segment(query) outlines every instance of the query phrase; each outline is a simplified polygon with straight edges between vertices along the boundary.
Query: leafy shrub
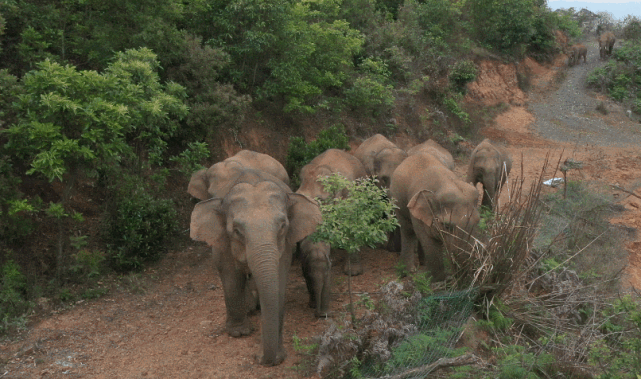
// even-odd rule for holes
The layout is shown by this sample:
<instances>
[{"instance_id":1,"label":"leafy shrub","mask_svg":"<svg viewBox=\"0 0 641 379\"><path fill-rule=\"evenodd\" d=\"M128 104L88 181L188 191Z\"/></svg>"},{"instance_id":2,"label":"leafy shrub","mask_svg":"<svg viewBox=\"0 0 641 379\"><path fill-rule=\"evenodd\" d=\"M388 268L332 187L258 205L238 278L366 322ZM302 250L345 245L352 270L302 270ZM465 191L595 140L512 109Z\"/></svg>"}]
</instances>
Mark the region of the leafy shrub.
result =
<instances>
[{"instance_id":1,"label":"leafy shrub","mask_svg":"<svg viewBox=\"0 0 641 379\"><path fill-rule=\"evenodd\" d=\"M628 101L632 102L632 110L638 113L637 100L641 94L641 59L641 41L631 41L625 43L619 48L613 51L612 58L605 66L596 69L589 74L587 80L587 84L595 89L606 93L613 99L619 101Z\"/></svg>"},{"instance_id":2,"label":"leafy shrub","mask_svg":"<svg viewBox=\"0 0 641 379\"><path fill-rule=\"evenodd\" d=\"M104 237L109 250L108 257L114 268L121 271L134 270L140 269L145 262L158 259L165 250L167 244L177 232L178 228L177 213L171 200L155 198L153 191L139 179L127 176L114 190L115 196L110 207L103 220L105 230Z\"/></svg>"},{"instance_id":3,"label":"leafy shrub","mask_svg":"<svg viewBox=\"0 0 641 379\"><path fill-rule=\"evenodd\" d=\"M465 85L469 82L475 81L477 74L477 70L476 66L473 61L469 60L463 60L456 63L452 69L449 75L449 80L457 91L465 95Z\"/></svg>"},{"instance_id":4,"label":"leafy shrub","mask_svg":"<svg viewBox=\"0 0 641 379\"><path fill-rule=\"evenodd\" d=\"M428 332L415 335L406 339L392 350L393 354L392 358L388 361L386 367L388 371L392 371L397 368L402 367L410 367L422 364L428 364L433 362L442 357L453 357L463 354L463 349L453 349L449 346L453 335L460 334L461 330L453 330L437 328Z\"/></svg>"},{"instance_id":5,"label":"leafy shrub","mask_svg":"<svg viewBox=\"0 0 641 379\"><path fill-rule=\"evenodd\" d=\"M625 26L623 28L623 38L626 40L637 40L641 39L641 21L635 16L630 15L625 18L624 22Z\"/></svg>"},{"instance_id":6,"label":"leafy shrub","mask_svg":"<svg viewBox=\"0 0 641 379\"><path fill-rule=\"evenodd\" d=\"M370 115L375 117L388 112L394 104L393 87L382 83L379 79L370 75L366 75L356 79L352 87L345 91L346 100L349 105L360 114Z\"/></svg>"},{"instance_id":7,"label":"leafy shrub","mask_svg":"<svg viewBox=\"0 0 641 379\"><path fill-rule=\"evenodd\" d=\"M638 297L632 298L629 294L616 300L612 306L602 312L606 321L603 326L603 332L608 334L612 337L594 342L590 347L589 362L606 370L601 377L608 378L637 378L641 376L641 302Z\"/></svg>"},{"instance_id":8,"label":"leafy shrub","mask_svg":"<svg viewBox=\"0 0 641 379\"><path fill-rule=\"evenodd\" d=\"M298 176L301 168L317 156L328 149L333 148L349 150L349 139L345 132L345 126L337 124L319 132L317 139L306 143L304 137L291 137L286 158L286 167L292 179L292 184L294 187L300 184L300 180Z\"/></svg>"},{"instance_id":9,"label":"leafy shrub","mask_svg":"<svg viewBox=\"0 0 641 379\"><path fill-rule=\"evenodd\" d=\"M469 114L462 109L459 104L457 98L461 98L458 96L453 97L448 97L443 100L444 104L449 112L450 112L456 116L462 121L466 124L469 124L471 121Z\"/></svg>"},{"instance_id":10,"label":"leafy shrub","mask_svg":"<svg viewBox=\"0 0 641 379\"><path fill-rule=\"evenodd\" d=\"M500 349L495 350L501 357L498 363L500 370L499 379L537 379L540 377L535 373L542 373L546 377L551 377L551 370L555 362L553 355L545 353L538 355L525 351L525 347L517 345L510 345Z\"/></svg>"},{"instance_id":11,"label":"leafy shrub","mask_svg":"<svg viewBox=\"0 0 641 379\"><path fill-rule=\"evenodd\" d=\"M28 312L32 305L27 299L26 286L26 278L20 271L19 265L10 259L2 267L2 275L0 283L0 332L6 332L12 324L19 320L19 318Z\"/></svg>"}]
</instances>

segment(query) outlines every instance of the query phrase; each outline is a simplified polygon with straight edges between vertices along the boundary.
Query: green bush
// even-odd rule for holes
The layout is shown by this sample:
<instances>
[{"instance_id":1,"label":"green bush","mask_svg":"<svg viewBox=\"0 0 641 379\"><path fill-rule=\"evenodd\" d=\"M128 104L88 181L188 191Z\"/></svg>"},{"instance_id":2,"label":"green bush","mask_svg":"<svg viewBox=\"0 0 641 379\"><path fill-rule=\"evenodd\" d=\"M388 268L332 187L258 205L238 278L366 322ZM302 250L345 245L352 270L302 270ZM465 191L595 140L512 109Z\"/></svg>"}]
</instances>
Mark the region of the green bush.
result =
<instances>
[{"instance_id":1,"label":"green bush","mask_svg":"<svg viewBox=\"0 0 641 379\"><path fill-rule=\"evenodd\" d=\"M465 85L469 82L475 81L477 74L477 70L476 66L473 61L467 59L457 62L452 69L449 75L449 80L452 84L455 90L460 93L465 94Z\"/></svg>"},{"instance_id":2,"label":"green bush","mask_svg":"<svg viewBox=\"0 0 641 379\"><path fill-rule=\"evenodd\" d=\"M296 187L300 184L300 180L298 176L301 168L323 152L331 148L349 150L349 138L345 132L345 126L337 124L319 132L317 139L307 143L303 137L291 137L286 158L286 167L291 178L292 187Z\"/></svg>"},{"instance_id":3,"label":"green bush","mask_svg":"<svg viewBox=\"0 0 641 379\"><path fill-rule=\"evenodd\" d=\"M109 252L108 257L113 267L118 271L139 270L145 262L158 259L166 249L167 244L176 234L178 230L178 224L177 213L171 200L155 198L153 191L138 178L129 177L118 184L114 191L115 196L110 207L103 220L105 230L104 237Z\"/></svg>"},{"instance_id":4,"label":"green bush","mask_svg":"<svg viewBox=\"0 0 641 379\"><path fill-rule=\"evenodd\" d=\"M525 347L518 345L509 345L495 350L500 357L498 364L500 370L499 379L537 379L541 376L537 374L543 374L543 377L551 377L554 372L552 371L555 359L552 355L545 353L537 355L525 351Z\"/></svg>"},{"instance_id":5,"label":"green bush","mask_svg":"<svg viewBox=\"0 0 641 379\"><path fill-rule=\"evenodd\" d=\"M606 92L613 99L619 101L630 101L632 104L632 110L639 114L638 99L641 94L641 41L628 41L617 49L613 51L612 58L605 66L596 69L589 74L587 80L587 84L597 90Z\"/></svg>"},{"instance_id":6,"label":"green bush","mask_svg":"<svg viewBox=\"0 0 641 379\"><path fill-rule=\"evenodd\" d=\"M27 285L25 276L21 273L19 265L10 259L2 267L2 275L0 283L0 333L6 332L11 326L17 323L22 323L21 319L32 307L32 303L27 300Z\"/></svg>"}]
</instances>

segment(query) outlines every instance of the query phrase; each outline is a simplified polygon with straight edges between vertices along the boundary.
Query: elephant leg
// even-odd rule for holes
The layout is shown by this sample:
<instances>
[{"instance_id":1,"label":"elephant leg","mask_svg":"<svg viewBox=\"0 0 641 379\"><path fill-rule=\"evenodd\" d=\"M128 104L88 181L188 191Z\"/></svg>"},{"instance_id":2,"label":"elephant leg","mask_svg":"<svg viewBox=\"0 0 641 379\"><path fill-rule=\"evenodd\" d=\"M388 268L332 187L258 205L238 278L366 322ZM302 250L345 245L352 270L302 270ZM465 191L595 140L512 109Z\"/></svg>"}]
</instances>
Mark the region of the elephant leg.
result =
<instances>
[{"instance_id":1,"label":"elephant leg","mask_svg":"<svg viewBox=\"0 0 641 379\"><path fill-rule=\"evenodd\" d=\"M482 200L481 205L484 206L488 207L489 209L493 209L495 192L495 188L492 186L483 184L483 196Z\"/></svg>"},{"instance_id":2,"label":"elephant leg","mask_svg":"<svg viewBox=\"0 0 641 379\"><path fill-rule=\"evenodd\" d=\"M417 244L417 251L418 255L419 265L423 266L427 265L427 263L425 253L421 244L420 241Z\"/></svg>"},{"instance_id":3,"label":"elephant leg","mask_svg":"<svg viewBox=\"0 0 641 379\"><path fill-rule=\"evenodd\" d=\"M417 237L414 231L412 224L403 218L399 218L399 222L401 225L400 229L401 233L401 247L400 264L402 264L409 273L416 272L415 257L418 242Z\"/></svg>"},{"instance_id":4,"label":"elephant leg","mask_svg":"<svg viewBox=\"0 0 641 379\"><path fill-rule=\"evenodd\" d=\"M309 300L308 305L311 309L316 307L316 293L315 289L317 285L314 276L312 272L312 266L310 261L311 257L309 256L301 256L303 276L305 281L309 296Z\"/></svg>"},{"instance_id":5,"label":"elephant leg","mask_svg":"<svg viewBox=\"0 0 641 379\"><path fill-rule=\"evenodd\" d=\"M388 242L386 246L386 250L392 252L400 252L401 250L401 240L400 229L398 226L394 231L388 234Z\"/></svg>"},{"instance_id":6,"label":"elephant leg","mask_svg":"<svg viewBox=\"0 0 641 379\"><path fill-rule=\"evenodd\" d=\"M360 252L356 252L351 254L348 254L346 262L343 269L344 274L352 276L357 276L363 274L363 267L360 258Z\"/></svg>"},{"instance_id":7,"label":"elephant leg","mask_svg":"<svg viewBox=\"0 0 641 379\"><path fill-rule=\"evenodd\" d=\"M327 317L329 311L330 293L330 271L328 268L322 275L320 289L316 295L317 299L317 304L315 312L316 317Z\"/></svg>"},{"instance_id":8,"label":"elephant leg","mask_svg":"<svg viewBox=\"0 0 641 379\"><path fill-rule=\"evenodd\" d=\"M442 241L436 239L429 235L419 235L420 243L422 247L426 266L434 281L442 281L446 279L445 270L443 250L444 249Z\"/></svg>"},{"instance_id":9,"label":"elephant leg","mask_svg":"<svg viewBox=\"0 0 641 379\"><path fill-rule=\"evenodd\" d=\"M253 328L247 316L247 310L245 288L247 277L245 273L235 267L232 256L225 259L224 257L219 261L218 268L219 274L222 282L227 315L226 324L226 330L229 335L233 337L239 337L251 334Z\"/></svg>"}]
</instances>

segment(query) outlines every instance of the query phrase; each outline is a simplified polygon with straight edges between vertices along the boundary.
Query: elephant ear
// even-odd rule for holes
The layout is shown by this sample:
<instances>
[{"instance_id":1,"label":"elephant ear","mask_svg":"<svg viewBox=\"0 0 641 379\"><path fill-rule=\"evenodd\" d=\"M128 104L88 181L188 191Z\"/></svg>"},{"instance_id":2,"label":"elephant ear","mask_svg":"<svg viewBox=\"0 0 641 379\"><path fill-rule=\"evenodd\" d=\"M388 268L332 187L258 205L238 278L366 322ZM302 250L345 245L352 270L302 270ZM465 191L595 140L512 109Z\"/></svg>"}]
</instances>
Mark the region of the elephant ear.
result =
<instances>
[{"instance_id":1,"label":"elephant ear","mask_svg":"<svg viewBox=\"0 0 641 379\"><path fill-rule=\"evenodd\" d=\"M203 169L196 172L192 175L189 183L187 192L194 197L200 200L205 200L209 198L208 190L209 186L209 182L207 178L207 169Z\"/></svg>"},{"instance_id":2,"label":"elephant ear","mask_svg":"<svg viewBox=\"0 0 641 379\"><path fill-rule=\"evenodd\" d=\"M322 219L320 209L317 202L304 195L296 193L288 193L288 211L289 225L288 242L291 244L295 244L313 233L316 229L317 225L321 223Z\"/></svg>"},{"instance_id":3,"label":"elephant ear","mask_svg":"<svg viewBox=\"0 0 641 379\"><path fill-rule=\"evenodd\" d=\"M210 246L219 251L226 249L228 243L226 229L226 223L222 206L222 199L218 198L208 200L197 203L191 215L190 232L190 236L193 240L206 242Z\"/></svg>"},{"instance_id":4,"label":"elephant ear","mask_svg":"<svg viewBox=\"0 0 641 379\"><path fill-rule=\"evenodd\" d=\"M431 227L434 219L432 204L431 200L434 198L434 192L426 190L421 190L414 195L411 199L407 206L410 212L413 217L422 221L427 227Z\"/></svg>"}]
</instances>

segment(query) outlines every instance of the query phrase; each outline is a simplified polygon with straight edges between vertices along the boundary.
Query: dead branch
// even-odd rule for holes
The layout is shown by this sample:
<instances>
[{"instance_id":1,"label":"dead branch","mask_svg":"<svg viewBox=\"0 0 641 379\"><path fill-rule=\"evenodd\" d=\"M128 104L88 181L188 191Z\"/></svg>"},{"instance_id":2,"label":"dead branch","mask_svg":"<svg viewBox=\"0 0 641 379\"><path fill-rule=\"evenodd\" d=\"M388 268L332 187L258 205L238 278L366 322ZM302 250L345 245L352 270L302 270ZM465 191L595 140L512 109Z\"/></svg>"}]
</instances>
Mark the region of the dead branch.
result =
<instances>
[{"instance_id":1,"label":"dead branch","mask_svg":"<svg viewBox=\"0 0 641 379\"><path fill-rule=\"evenodd\" d=\"M460 366L474 364L483 364L482 359L473 354L468 354L453 358L442 358L430 364L414 368L395 375L380 377L380 379L403 379L413 377L420 374L424 377L430 373L439 369L456 366ZM366 378L370 379L374 378Z\"/></svg>"}]
</instances>

